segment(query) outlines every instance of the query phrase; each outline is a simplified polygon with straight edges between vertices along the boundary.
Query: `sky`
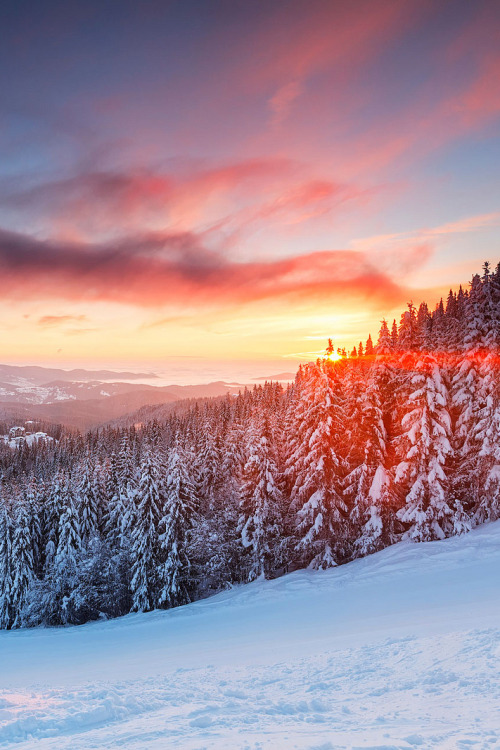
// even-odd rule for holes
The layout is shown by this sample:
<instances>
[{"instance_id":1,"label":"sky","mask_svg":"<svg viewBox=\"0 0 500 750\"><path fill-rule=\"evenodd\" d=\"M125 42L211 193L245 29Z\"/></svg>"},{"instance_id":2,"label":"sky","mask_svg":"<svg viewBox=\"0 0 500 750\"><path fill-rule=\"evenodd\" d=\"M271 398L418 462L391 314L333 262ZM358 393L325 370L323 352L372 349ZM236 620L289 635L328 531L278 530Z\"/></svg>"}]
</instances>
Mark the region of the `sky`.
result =
<instances>
[{"instance_id":1,"label":"sky","mask_svg":"<svg viewBox=\"0 0 500 750\"><path fill-rule=\"evenodd\" d=\"M446 0L263 0L99 1L3 0L0 15L0 358L3 362L153 367L199 375L205 366L211 373L289 371L324 348L328 337L349 348L370 333L376 338L381 319L398 317L408 301L436 303L452 286L466 285L485 260L500 261L500 2Z\"/></svg>"}]
</instances>

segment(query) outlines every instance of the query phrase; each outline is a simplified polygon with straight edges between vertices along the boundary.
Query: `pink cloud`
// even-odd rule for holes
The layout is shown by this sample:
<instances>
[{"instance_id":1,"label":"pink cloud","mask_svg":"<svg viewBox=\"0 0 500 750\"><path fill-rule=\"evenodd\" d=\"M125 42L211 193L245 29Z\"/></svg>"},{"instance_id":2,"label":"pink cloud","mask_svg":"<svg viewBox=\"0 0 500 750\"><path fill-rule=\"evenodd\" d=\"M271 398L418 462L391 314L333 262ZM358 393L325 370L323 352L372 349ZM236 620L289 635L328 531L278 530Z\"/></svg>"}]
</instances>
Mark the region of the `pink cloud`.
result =
<instances>
[{"instance_id":1,"label":"pink cloud","mask_svg":"<svg viewBox=\"0 0 500 750\"><path fill-rule=\"evenodd\" d=\"M347 201L366 202L372 192L356 185L341 184L332 179L312 177L308 168L297 162L281 158L245 160L211 168L194 168L193 164L178 172L164 173L144 170L125 172L90 172L8 195L4 199L11 209L17 209L23 216L27 210L38 212L45 223L45 232L62 240L73 242L98 241L106 238L157 230L206 232L210 228L219 234L223 230L229 235L251 231L260 223L267 226L272 222L288 225L303 222L332 210Z\"/></svg>"},{"instance_id":2,"label":"pink cloud","mask_svg":"<svg viewBox=\"0 0 500 750\"><path fill-rule=\"evenodd\" d=\"M216 308L267 299L279 299L315 301L338 298L362 298L379 307L405 299L405 291L387 274L377 269L366 254L352 251L336 250L311 253L281 260L245 263L230 261L203 246L203 238L192 234L157 234L133 237L124 242L97 246L83 245L64 245L54 242L42 242L24 235L0 232L0 271L2 275L4 298L27 297L78 300L101 300L150 307L175 304L202 308L208 306Z\"/></svg>"},{"instance_id":3,"label":"pink cloud","mask_svg":"<svg viewBox=\"0 0 500 750\"><path fill-rule=\"evenodd\" d=\"M293 104L302 92L303 88L302 84L298 81L292 81L281 86L278 90L269 100L269 108L272 114L271 123L274 127L281 125L288 116L291 110Z\"/></svg>"}]
</instances>

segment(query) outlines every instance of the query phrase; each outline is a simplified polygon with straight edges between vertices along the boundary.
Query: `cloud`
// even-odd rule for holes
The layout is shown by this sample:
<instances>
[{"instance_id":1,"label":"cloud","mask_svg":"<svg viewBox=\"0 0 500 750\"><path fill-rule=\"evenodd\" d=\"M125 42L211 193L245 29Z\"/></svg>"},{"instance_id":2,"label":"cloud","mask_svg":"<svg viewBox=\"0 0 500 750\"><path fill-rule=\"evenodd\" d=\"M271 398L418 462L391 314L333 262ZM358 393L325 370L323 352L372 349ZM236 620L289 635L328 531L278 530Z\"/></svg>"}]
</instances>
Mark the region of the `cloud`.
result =
<instances>
[{"instance_id":1,"label":"cloud","mask_svg":"<svg viewBox=\"0 0 500 750\"><path fill-rule=\"evenodd\" d=\"M474 215L429 228L424 227L414 231L403 232L372 236L353 240L351 244L353 249L366 252L381 250L387 251L387 257L391 257L391 248L397 247L398 254L405 248L409 248L408 258L414 258L415 252L424 247L429 247L426 242L446 235L467 233L480 231L489 227L494 227L500 225L500 212L491 212L493 213Z\"/></svg>"},{"instance_id":2,"label":"cloud","mask_svg":"<svg viewBox=\"0 0 500 750\"><path fill-rule=\"evenodd\" d=\"M46 315L39 318L37 322L39 326L45 327L49 327L58 326L63 324L79 322L83 322L87 320L87 316L83 315Z\"/></svg>"},{"instance_id":3,"label":"cloud","mask_svg":"<svg viewBox=\"0 0 500 750\"><path fill-rule=\"evenodd\" d=\"M305 222L339 209L344 202L357 201L363 205L377 190L313 175L308 167L295 160L269 157L260 159L249 159L209 167L189 162L167 172L148 170L85 172L67 178L12 191L7 185L0 201L25 220L27 215L37 218L31 222L43 233L69 242L96 242L170 227L172 232L213 232L219 240L224 235L228 244L272 225L290 226Z\"/></svg>"},{"instance_id":4,"label":"cloud","mask_svg":"<svg viewBox=\"0 0 500 750\"><path fill-rule=\"evenodd\" d=\"M487 227L498 226L500 223L500 212L472 216L460 220L435 227L427 231L428 235L435 235L461 233L477 231Z\"/></svg>"},{"instance_id":5,"label":"cloud","mask_svg":"<svg viewBox=\"0 0 500 750\"><path fill-rule=\"evenodd\" d=\"M275 96L287 106L289 98L294 99L296 90L307 77L340 63L344 77L356 76L356 66L368 60L393 38L399 36L404 28L410 26L416 15L427 9L428 3L424 0L410 0L403 4L389 0L378 0L377 4L368 0L360 0L354 3L333 2L328 0L315 3L313 8L299 0L292 0L283 6L278 5L266 15L260 30L250 36L247 45L239 40L240 54L232 64L240 81L248 87L258 88L278 84L279 88Z\"/></svg>"},{"instance_id":6,"label":"cloud","mask_svg":"<svg viewBox=\"0 0 500 750\"><path fill-rule=\"evenodd\" d=\"M188 233L154 233L131 237L119 242L103 244L69 244L41 240L25 235L0 230L0 270L4 297L17 298L26 296L55 299L108 301L145 307L161 307L173 305L189 308L219 308L268 299L320 301L337 297L362 298L379 307L405 299L405 290L387 274L377 269L366 254L347 250L330 250L265 262L237 262L205 247L203 235ZM45 316L45 325L55 324L56 316Z\"/></svg>"},{"instance_id":7,"label":"cloud","mask_svg":"<svg viewBox=\"0 0 500 750\"><path fill-rule=\"evenodd\" d=\"M471 51L468 47L455 54L451 65L449 50L443 49L433 53L435 74L426 84L421 86L410 101L387 117L387 112L378 120L371 120L363 133L349 140L350 149L346 149L347 173L355 178L359 174L378 174L380 170L402 163L412 164L443 147L466 138L485 129L500 117L500 33L491 42L486 28L482 28L482 41L476 40L476 47Z\"/></svg>"},{"instance_id":8,"label":"cloud","mask_svg":"<svg viewBox=\"0 0 500 750\"><path fill-rule=\"evenodd\" d=\"M94 328L88 327L90 328L69 328L64 331L65 335L72 336L77 336L84 335L88 333L97 332L100 330L94 327Z\"/></svg>"},{"instance_id":9,"label":"cloud","mask_svg":"<svg viewBox=\"0 0 500 750\"><path fill-rule=\"evenodd\" d=\"M272 114L271 119L271 124L275 127L279 127L289 115L293 104L303 91L303 85L298 81L292 81L282 86L281 86L268 102L269 108Z\"/></svg>"}]
</instances>

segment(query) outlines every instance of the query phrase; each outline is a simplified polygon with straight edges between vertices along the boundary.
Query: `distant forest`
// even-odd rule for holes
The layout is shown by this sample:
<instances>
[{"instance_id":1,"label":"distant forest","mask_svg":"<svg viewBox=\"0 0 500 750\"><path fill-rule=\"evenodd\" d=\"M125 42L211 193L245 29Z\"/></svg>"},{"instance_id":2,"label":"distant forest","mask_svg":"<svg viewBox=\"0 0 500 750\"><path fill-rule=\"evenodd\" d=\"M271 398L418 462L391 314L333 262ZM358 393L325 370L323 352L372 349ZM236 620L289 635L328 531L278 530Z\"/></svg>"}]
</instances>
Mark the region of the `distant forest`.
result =
<instances>
[{"instance_id":1,"label":"distant forest","mask_svg":"<svg viewBox=\"0 0 500 750\"><path fill-rule=\"evenodd\" d=\"M481 274L473 277L468 289L453 291L433 309L409 303L398 322L382 323L376 344L370 337L350 352L338 352L330 342L323 357L299 368L295 381L287 388L269 382L236 395L201 402L162 421L155 420L138 428L98 429L85 435L54 432L57 442L0 449L0 628L74 624L141 611L173 607L210 595L235 584L274 577L299 568L325 569L377 551L402 539L423 542L466 532L476 525L500 518L500 268L485 263Z\"/></svg>"}]
</instances>

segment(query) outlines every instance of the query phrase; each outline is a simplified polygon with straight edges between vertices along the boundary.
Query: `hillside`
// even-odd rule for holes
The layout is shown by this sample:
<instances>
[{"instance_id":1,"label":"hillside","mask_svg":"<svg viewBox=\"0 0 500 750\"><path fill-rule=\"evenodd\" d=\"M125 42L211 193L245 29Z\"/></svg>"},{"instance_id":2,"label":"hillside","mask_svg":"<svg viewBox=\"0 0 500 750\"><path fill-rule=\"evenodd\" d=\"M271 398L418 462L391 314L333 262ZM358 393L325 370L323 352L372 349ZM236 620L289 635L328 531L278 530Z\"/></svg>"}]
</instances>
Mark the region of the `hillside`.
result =
<instances>
[{"instance_id":1,"label":"hillside","mask_svg":"<svg viewBox=\"0 0 500 750\"><path fill-rule=\"evenodd\" d=\"M171 404L181 400L217 397L237 392L246 386L240 384L218 381L195 385L180 385L174 384L163 386L155 374L84 370L66 370L33 366L20 367L0 364L0 419L14 424L32 419L54 424L60 424L72 429L85 430L126 417L128 425L140 420L134 414L145 407L160 407L161 413L171 414ZM145 379L156 381L152 384L137 382Z\"/></svg>"},{"instance_id":2,"label":"hillside","mask_svg":"<svg viewBox=\"0 0 500 750\"><path fill-rule=\"evenodd\" d=\"M321 572L299 571L272 581L258 581L173 610L126 616L117 620L63 629L0 632L0 745L45 750L79 750L102 747L141 750L161 748L256 748L265 749L410 748L494 748L500 741L498 660L500 655L500 521L479 528L465 536L421 544L402 543L336 569Z\"/></svg>"}]
</instances>

